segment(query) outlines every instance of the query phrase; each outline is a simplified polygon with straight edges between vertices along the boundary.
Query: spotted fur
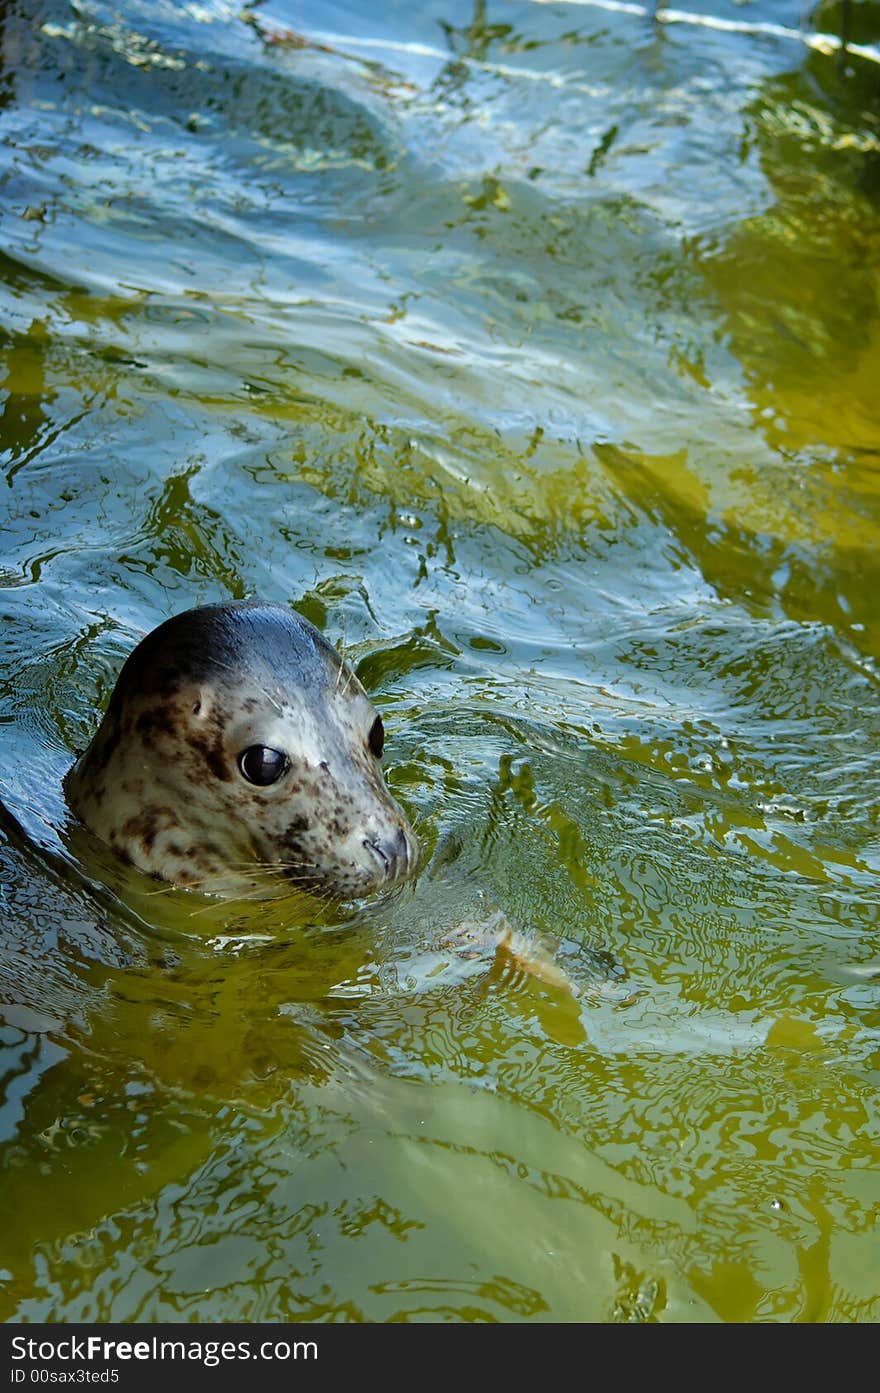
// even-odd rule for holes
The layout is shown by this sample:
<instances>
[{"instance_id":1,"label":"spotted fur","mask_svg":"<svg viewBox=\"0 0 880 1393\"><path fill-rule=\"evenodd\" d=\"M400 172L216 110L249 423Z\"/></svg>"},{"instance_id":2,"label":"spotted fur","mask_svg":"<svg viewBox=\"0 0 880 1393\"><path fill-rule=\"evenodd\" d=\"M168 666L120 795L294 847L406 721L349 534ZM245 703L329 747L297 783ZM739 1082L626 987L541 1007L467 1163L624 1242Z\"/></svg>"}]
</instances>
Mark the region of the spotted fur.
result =
<instances>
[{"instance_id":1,"label":"spotted fur","mask_svg":"<svg viewBox=\"0 0 880 1393\"><path fill-rule=\"evenodd\" d=\"M126 660L95 738L66 778L69 805L86 826L132 865L167 882L224 895L268 893L287 881L343 900L371 893L411 874L418 863L418 843L406 817L389 793L368 739L377 715L359 681L313 625L279 605L231 604L196 608L166 622L144 639ZM248 782L238 765L241 753L255 744L283 751L288 764L277 782L263 788Z\"/></svg>"}]
</instances>

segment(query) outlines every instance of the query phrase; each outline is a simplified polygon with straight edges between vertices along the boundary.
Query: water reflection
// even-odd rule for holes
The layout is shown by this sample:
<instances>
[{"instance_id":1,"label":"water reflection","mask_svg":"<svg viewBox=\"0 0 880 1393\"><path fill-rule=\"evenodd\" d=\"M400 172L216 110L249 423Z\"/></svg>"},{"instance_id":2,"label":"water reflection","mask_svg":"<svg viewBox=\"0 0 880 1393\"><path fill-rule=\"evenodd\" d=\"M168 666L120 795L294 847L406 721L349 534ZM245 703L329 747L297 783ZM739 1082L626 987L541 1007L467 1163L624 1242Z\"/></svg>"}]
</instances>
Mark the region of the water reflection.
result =
<instances>
[{"instance_id":1,"label":"water reflection","mask_svg":"<svg viewBox=\"0 0 880 1393\"><path fill-rule=\"evenodd\" d=\"M6 7L0 141L5 505L2 1004L4 1137L3 1312L19 1319L874 1319L877 1307L871 1171L876 1143L877 640L873 595L871 196L865 186L871 59L854 52L852 78L790 36L799 16L756 9L713 28L594 8L438 3L391 31L369 6L326 14L143 7ZM190 603L256 594L297 605L348 651L387 719L391 784L416 815L430 858L421 881L393 904L276 920L137 888L91 862L66 820L60 786L136 636ZM453 934L501 911L519 933L549 938L574 991Z\"/></svg>"}]
</instances>

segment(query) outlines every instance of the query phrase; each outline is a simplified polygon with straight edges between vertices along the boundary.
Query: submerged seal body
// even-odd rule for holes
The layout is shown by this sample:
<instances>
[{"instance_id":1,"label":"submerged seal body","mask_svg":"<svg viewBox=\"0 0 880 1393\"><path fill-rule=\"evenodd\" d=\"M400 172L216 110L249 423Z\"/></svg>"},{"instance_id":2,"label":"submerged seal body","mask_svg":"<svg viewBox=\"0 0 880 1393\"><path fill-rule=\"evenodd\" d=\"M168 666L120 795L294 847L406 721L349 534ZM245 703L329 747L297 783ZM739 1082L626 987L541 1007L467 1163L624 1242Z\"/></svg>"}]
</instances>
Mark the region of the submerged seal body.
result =
<instances>
[{"instance_id":1,"label":"submerged seal body","mask_svg":"<svg viewBox=\"0 0 880 1393\"><path fill-rule=\"evenodd\" d=\"M418 843L407 819L385 786L380 765L384 735L382 723L357 678L313 624L279 605L243 603L210 605L185 612L159 626L138 645L123 666L105 716L90 745L68 774L65 786L71 809L93 833L139 869L172 883L222 895L270 893L285 882L344 900L369 894L411 874L418 861Z\"/></svg>"}]
</instances>

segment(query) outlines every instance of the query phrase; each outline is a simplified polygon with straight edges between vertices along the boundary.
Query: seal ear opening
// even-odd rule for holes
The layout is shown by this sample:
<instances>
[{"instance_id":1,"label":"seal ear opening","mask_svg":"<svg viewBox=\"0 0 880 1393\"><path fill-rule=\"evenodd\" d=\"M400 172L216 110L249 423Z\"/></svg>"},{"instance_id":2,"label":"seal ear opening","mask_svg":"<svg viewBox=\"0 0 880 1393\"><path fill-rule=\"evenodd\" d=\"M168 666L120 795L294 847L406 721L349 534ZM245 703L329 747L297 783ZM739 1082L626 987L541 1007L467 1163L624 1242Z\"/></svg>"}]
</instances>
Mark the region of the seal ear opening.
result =
<instances>
[{"instance_id":1,"label":"seal ear opening","mask_svg":"<svg viewBox=\"0 0 880 1393\"><path fill-rule=\"evenodd\" d=\"M210 718L214 709L215 699L215 694L211 688L202 686L193 689L191 701L191 713L196 720L202 722Z\"/></svg>"}]
</instances>

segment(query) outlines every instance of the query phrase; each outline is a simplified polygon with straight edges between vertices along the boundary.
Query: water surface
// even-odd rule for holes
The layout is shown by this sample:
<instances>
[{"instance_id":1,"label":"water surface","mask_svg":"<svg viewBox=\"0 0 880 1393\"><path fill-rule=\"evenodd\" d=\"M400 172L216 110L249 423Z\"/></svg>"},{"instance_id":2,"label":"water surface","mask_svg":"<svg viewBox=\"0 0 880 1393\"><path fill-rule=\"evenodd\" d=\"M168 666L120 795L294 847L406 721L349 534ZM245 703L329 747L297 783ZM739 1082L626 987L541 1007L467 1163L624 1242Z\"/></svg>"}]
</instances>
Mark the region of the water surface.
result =
<instances>
[{"instance_id":1,"label":"water surface","mask_svg":"<svg viewBox=\"0 0 880 1393\"><path fill-rule=\"evenodd\" d=\"M613 3L258 4L17 1L4 10L0 86L0 437L3 489L0 999L0 1312L5 1320L878 1320L877 1170L880 557L880 350L876 5L856 5L859 48L844 57L825 39L833 6L804 19L802 0L698 0L676 19ZM428 850L422 875L394 900L335 908L213 904L122 872L79 839L64 808L61 778L94 729L126 652L161 619L197 603L254 596L296 606L347 652L384 716L389 780ZM478 940L500 912L517 932L547 943L568 984L528 973Z\"/></svg>"}]
</instances>

